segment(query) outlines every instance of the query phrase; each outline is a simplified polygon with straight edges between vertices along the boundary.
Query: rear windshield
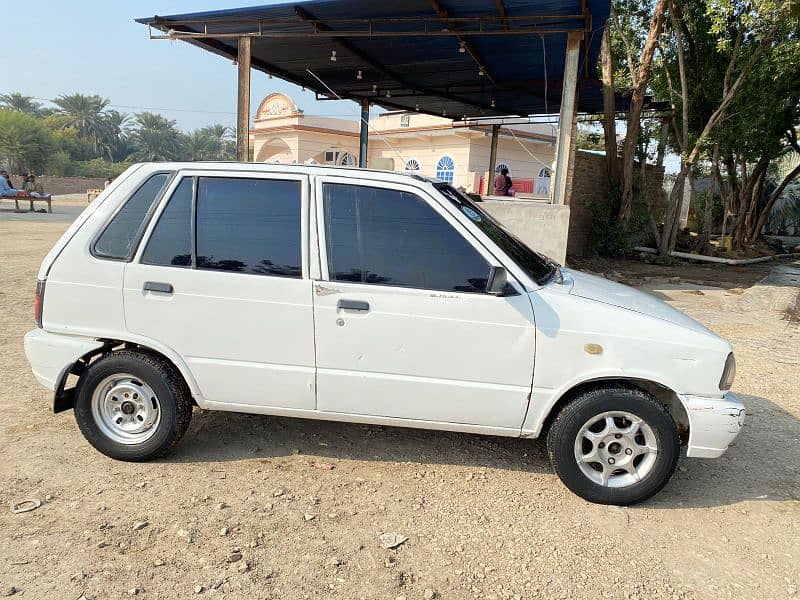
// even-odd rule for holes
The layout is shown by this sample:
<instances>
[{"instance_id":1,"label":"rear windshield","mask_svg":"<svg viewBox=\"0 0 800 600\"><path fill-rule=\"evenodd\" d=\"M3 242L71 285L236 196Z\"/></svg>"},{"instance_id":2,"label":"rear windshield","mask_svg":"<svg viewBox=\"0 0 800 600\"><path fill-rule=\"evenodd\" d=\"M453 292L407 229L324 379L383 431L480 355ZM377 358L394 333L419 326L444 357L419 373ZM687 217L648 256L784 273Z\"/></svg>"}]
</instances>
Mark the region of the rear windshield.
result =
<instances>
[{"instance_id":1,"label":"rear windshield","mask_svg":"<svg viewBox=\"0 0 800 600\"><path fill-rule=\"evenodd\" d=\"M466 216L538 284L546 283L558 271L558 265L543 255L531 249L516 237L505 229L476 203L447 183L440 183L433 186Z\"/></svg>"}]
</instances>

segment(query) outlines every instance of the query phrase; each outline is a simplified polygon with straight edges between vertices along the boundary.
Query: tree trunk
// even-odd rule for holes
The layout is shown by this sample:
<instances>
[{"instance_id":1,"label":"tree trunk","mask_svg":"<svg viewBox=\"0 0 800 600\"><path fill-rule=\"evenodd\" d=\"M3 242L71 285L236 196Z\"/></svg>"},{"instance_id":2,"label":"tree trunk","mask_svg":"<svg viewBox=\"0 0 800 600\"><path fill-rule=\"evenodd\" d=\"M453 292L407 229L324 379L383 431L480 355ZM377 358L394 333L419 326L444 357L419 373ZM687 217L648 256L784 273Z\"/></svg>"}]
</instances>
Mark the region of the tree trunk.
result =
<instances>
[{"instance_id":1,"label":"tree trunk","mask_svg":"<svg viewBox=\"0 0 800 600\"><path fill-rule=\"evenodd\" d=\"M753 201L757 204L758 200L754 197L754 193L758 188L759 182L765 174L770 162L770 156L764 154L759 159L752 171L748 174L746 160L742 157L738 159L742 185L738 189L736 201L736 210L732 210L736 216L731 231L731 235L735 242L736 247L740 247L748 240L748 214L752 221Z\"/></svg>"},{"instance_id":2,"label":"tree trunk","mask_svg":"<svg viewBox=\"0 0 800 600\"><path fill-rule=\"evenodd\" d=\"M779 186L770 197L766 205L761 212L750 235L750 243L754 242L758 240L773 208L776 202L785 190L788 185L796 178L800 176L800 163L793 170L788 173Z\"/></svg>"},{"instance_id":3,"label":"tree trunk","mask_svg":"<svg viewBox=\"0 0 800 600\"><path fill-rule=\"evenodd\" d=\"M664 158L665 158L669 129L670 117L662 117L661 122L661 127L657 153L656 165L660 167L663 166Z\"/></svg>"},{"instance_id":4,"label":"tree trunk","mask_svg":"<svg viewBox=\"0 0 800 600\"><path fill-rule=\"evenodd\" d=\"M622 190L618 220L625 222L629 219L633 195L633 174L636 145L640 129L640 121L653 58L662 27L667 0L656 0L651 20L647 38L644 44L640 59L628 114L627 129L623 152L622 181Z\"/></svg>"},{"instance_id":5,"label":"tree trunk","mask_svg":"<svg viewBox=\"0 0 800 600\"><path fill-rule=\"evenodd\" d=\"M606 167L611 188L617 186L619 182L617 154L616 129L616 102L614 90L613 71L613 60L610 41L610 27L607 23L603 33L601 48L602 78L603 103L604 113L603 117L604 139L606 158Z\"/></svg>"},{"instance_id":6,"label":"tree trunk","mask_svg":"<svg viewBox=\"0 0 800 600\"><path fill-rule=\"evenodd\" d=\"M685 182L691 168L691 164L684 161L682 161L680 170L669 196L668 209L661 237L659 248L659 254L663 257L667 257L672 249L673 242L677 231L677 226L679 218L681 205L684 195Z\"/></svg>"},{"instance_id":7,"label":"tree trunk","mask_svg":"<svg viewBox=\"0 0 800 600\"><path fill-rule=\"evenodd\" d=\"M719 165L720 157L720 147L718 142L714 146L712 154L712 178L714 182L716 194L711 193L707 196L704 209L703 222L703 232L710 236L713 228L713 208L716 195L723 199L723 184Z\"/></svg>"}]
</instances>

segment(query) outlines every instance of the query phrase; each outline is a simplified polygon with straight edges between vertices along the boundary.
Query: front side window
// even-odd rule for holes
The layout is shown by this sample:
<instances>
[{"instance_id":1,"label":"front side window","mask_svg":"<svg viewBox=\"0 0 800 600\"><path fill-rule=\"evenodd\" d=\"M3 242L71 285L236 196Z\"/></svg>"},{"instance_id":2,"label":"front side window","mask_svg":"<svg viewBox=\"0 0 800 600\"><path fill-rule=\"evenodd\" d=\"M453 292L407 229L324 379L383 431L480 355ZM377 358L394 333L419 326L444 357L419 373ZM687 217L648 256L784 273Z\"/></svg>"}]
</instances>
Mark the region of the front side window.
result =
<instances>
[{"instance_id":1,"label":"front side window","mask_svg":"<svg viewBox=\"0 0 800 600\"><path fill-rule=\"evenodd\" d=\"M299 181L261 179L200 177L198 181L196 216L196 265L198 269L301 278L301 185Z\"/></svg>"},{"instance_id":2,"label":"front side window","mask_svg":"<svg viewBox=\"0 0 800 600\"><path fill-rule=\"evenodd\" d=\"M556 264L537 252L531 249L503 227L468 197L447 184L436 184L435 188L454 206L469 219L535 281L541 285L554 276L558 269Z\"/></svg>"},{"instance_id":3,"label":"front side window","mask_svg":"<svg viewBox=\"0 0 800 600\"><path fill-rule=\"evenodd\" d=\"M191 216L193 193L193 178L184 178L175 190L161 214L150 237L142 257L141 262L148 265L191 267Z\"/></svg>"},{"instance_id":4,"label":"front side window","mask_svg":"<svg viewBox=\"0 0 800 600\"><path fill-rule=\"evenodd\" d=\"M423 199L409 192L348 184L325 184L323 188L323 201L329 277L332 281L365 283L442 291L484 293L490 266L474 247Z\"/></svg>"},{"instance_id":5,"label":"front side window","mask_svg":"<svg viewBox=\"0 0 800 600\"><path fill-rule=\"evenodd\" d=\"M146 218L169 178L170 173L159 173L151 176L127 201L112 219L94 244L94 253L99 256L107 258L129 260L132 256L141 232L144 228Z\"/></svg>"}]
</instances>

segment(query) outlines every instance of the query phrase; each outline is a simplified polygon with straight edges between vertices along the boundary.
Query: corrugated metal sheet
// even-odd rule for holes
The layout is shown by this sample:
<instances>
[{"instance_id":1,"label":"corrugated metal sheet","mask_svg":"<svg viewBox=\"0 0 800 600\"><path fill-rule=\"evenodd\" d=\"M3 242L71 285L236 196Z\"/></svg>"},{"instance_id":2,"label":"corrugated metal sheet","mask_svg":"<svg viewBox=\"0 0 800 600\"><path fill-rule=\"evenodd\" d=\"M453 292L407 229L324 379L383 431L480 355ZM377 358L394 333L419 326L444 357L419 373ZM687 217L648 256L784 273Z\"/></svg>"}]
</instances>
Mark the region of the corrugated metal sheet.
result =
<instances>
[{"instance_id":1,"label":"corrugated metal sheet","mask_svg":"<svg viewBox=\"0 0 800 600\"><path fill-rule=\"evenodd\" d=\"M138 19L164 32L207 33L207 37L189 39L190 43L232 59L237 55L235 34L279 33L295 37L254 37L252 41L252 67L325 94L328 90L308 72L313 72L340 96L353 99L369 98L373 103L390 108L401 108L457 118L461 116L526 115L558 112L560 101L568 30L586 30L580 58L579 111L593 113L602 112L602 95L596 72L603 26L609 14L609 0L504 0L503 4L508 21L501 21L496 0L314 0L302 2ZM425 33L446 27L459 33L459 37ZM346 37L331 37L326 31L360 33ZM476 35L473 31L479 27L502 35ZM469 52L459 52L460 40L467 42ZM545 22L526 19L544 16L552 17ZM485 67L485 77L479 74L479 63ZM402 35L385 36L389 32L406 32ZM446 10L448 21L436 12ZM336 63L330 60L332 51L336 51ZM364 36L371 29L373 37Z\"/></svg>"}]
</instances>

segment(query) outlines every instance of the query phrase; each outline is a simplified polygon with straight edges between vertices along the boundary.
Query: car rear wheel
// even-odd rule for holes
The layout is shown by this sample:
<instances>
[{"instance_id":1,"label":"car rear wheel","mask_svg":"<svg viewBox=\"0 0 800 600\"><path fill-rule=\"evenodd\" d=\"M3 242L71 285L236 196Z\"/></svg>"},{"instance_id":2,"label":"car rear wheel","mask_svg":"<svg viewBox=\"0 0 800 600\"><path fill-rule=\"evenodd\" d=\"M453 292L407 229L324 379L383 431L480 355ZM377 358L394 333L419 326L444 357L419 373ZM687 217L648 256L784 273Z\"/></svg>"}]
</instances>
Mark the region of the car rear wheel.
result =
<instances>
[{"instance_id":1,"label":"car rear wheel","mask_svg":"<svg viewBox=\"0 0 800 600\"><path fill-rule=\"evenodd\" d=\"M192 411L191 395L184 381L171 364L156 356L136 351L120 351L108 355L93 363L81 377L77 386L74 412L78 426L89 443L99 451L112 458L128 461L144 461L159 457L171 449L182 437L189 425Z\"/></svg>"},{"instance_id":2,"label":"car rear wheel","mask_svg":"<svg viewBox=\"0 0 800 600\"><path fill-rule=\"evenodd\" d=\"M651 396L639 390L620 387L593 389L581 394L563 408L550 428L547 441L548 453L554 469L566 486L576 494L591 502L620 505L634 504L650 497L666 485L676 468L680 446L677 428L667 409Z\"/></svg>"}]
</instances>

